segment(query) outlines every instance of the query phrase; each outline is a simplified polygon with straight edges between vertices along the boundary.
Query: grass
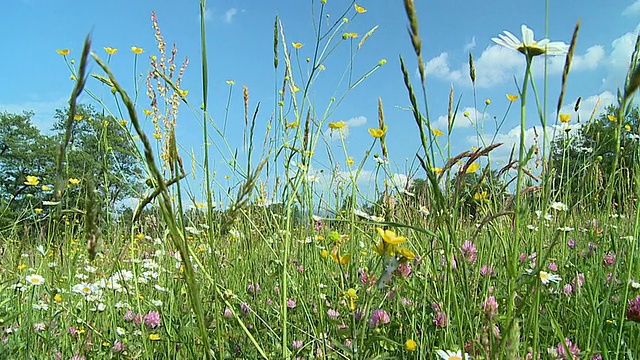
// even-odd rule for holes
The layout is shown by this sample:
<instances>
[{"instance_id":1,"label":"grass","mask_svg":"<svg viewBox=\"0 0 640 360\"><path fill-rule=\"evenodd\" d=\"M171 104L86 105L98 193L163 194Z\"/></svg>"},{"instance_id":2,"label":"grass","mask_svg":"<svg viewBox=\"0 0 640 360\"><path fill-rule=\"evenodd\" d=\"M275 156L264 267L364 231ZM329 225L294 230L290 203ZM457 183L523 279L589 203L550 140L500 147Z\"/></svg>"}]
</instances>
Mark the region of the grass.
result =
<instances>
[{"instance_id":1,"label":"grass","mask_svg":"<svg viewBox=\"0 0 640 360\"><path fill-rule=\"evenodd\" d=\"M59 150L55 198L62 201L68 182L63 161L72 131L77 97L84 91L100 104L105 102L87 84L86 65L93 60L105 74L94 77L111 90L118 108L106 112L131 121L130 138L136 145L154 191L141 195L142 205L131 218L112 216L108 225L101 223L90 179L82 179L90 191L79 217L58 205L29 217L2 233L0 324L3 330L0 349L1 358L87 359L92 358L154 359L165 358L325 358L336 359L437 358L458 350L476 359L554 358L633 359L639 354L640 274L637 243L639 224L637 171L618 172L619 150L603 192L587 181L565 191L566 176L556 183L548 151L525 147L526 106L532 95L539 109L543 108L528 65L519 89L522 131L517 158L501 169L493 169L490 157L496 143L452 156L430 125L418 20L411 0L404 2L420 78L418 86L413 85L409 62L400 56L403 77L422 146L417 171L425 175L424 185L398 189L386 182L372 195L361 192L356 183L374 147L381 146L376 173L380 179L390 176L383 103L379 100L379 128L372 131L372 146L359 164L350 157L341 132L345 125L327 120L348 94L387 61L382 60L361 73L349 63L339 78L338 90L324 109L310 100L312 85L335 48L355 38L347 27L364 9L352 3L336 23L324 23L324 1L314 5L317 16L314 56L304 70L277 16L274 22L274 88L278 95L261 153L257 155L254 128L259 107L250 110L249 88L243 89L246 161L240 161L226 142L213 143L216 155L208 153L213 134L224 136L227 130L209 117L204 4L201 0L202 80L203 105L194 107L179 84L187 63L174 72L175 56L161 52L153 62L146 86L154 107L148 114L155 128L151 138L144 130L138 109L138 85L130 96L98 54L90 54L91 42L88 38L78 68L69 65L77 81L71 97L66 136ZM205 193L195 194L182 184L186 174L174 130L180 105L198 115L203 131L203 164L192 160L204 173ZM310 176L316 150L324 143L327 128L342 139L344 154L329 153L331 169L343 161L351 164L331 176L336 192L322 191ZM637 50L618 103L618 119L624 119L640 81ZM210 167L212 155L228 162L241 181L230 188L215 178ZM451 89L447 138L451 137L458 106ZM615 180L622 173L633 186L622 196L616 193ZM564 89L579 29L576 25L563 78ZM584 156L579 176L592 177L592 160ZM350 45L356 53L375 32L375 28ZM226 211L214 207L223 198L231 204ZM619 121L615 129L618 150L623 124ZM532 159L544 164L541 171L529 169ZM373 197L372 205L364 212L358 204ZM157 42L165 44L154 15ZM523 53L529 65L535 54L527 48ZM470 55L471 80L475 81L473 59ZM541 109L540 123L550 123ZM563 155L559 170L571 160ZM182 208L191 201L196 210Z\"/></svg>"}]
</instances>

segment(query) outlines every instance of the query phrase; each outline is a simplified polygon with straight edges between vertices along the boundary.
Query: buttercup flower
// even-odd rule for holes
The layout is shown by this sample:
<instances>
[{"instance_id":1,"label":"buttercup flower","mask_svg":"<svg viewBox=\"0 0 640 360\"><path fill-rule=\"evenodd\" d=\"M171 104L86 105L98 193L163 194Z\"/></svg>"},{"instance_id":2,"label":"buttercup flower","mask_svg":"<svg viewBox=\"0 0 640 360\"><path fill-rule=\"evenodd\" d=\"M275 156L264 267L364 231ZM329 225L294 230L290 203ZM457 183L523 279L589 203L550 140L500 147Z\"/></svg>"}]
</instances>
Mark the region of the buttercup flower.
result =
<instances>
[{"instance_id":1,"label":"buttercup flower","mask_svg":"<svg viewBox=\"0 0 640 360\"><path fill-rule=\"evenodd\" d=\"M407 339L405 343L405 349L408 351L415 351L417 348L417 342L412 339Z\"/></svg>"},{"instance_id":2,"label":"buttercup flower","mask_svg":"<svg viewBox=\"0 0 640 360\"><path fill-rule=\"evenodd\" d=\"M106 51L108 55L112 55L116 53L118 50L117 48L105 47L104 48L105 52Z\"/></svg>"},{"instance_id":3,"label":"buttercup flower","mask_svg":"<svg viewBox=\"0 0 640 360\"><path fill-rule=\"evenodd\" d=\"M144 52L143 48L140 48L135 46L131 46L131 50L134 54L138 55Z\"/></svg>"},{"instance_id":4,"label":"buttercup flower","mask_svg":"<svg viewBox=\"0 0 640 360\"><path fill-rule=\"evenodd\" d=\"M34 176L26 176L26 180L24 183L25 185L34 186L38 185L39 184L39 180L38 177Z\"/></svg>"},{"instance_id":5,"label":"buttercup flower","mask_svg":"<svg viewBox=\"0 0 640 360\"><path fill-rule=\"evenodd\" d=\"M330 129L340 129L348 127L345 121L340 121L336 122L329 122L328 126L329 126Z\"/></svg>"},{"instance_id":6,"label":"buttercup flower","mask_svg":"<svg viewBox=\"0 0 640 360\"><path fill-rule=\"evenodd\" d=\"M371 136L375 138L381 138L385 133L387 129L386 125L383 129L377 128L379 129L369 128L368 130Z\"/></svg>"},{"instance_id":7,"label":"buttercup flower","mask_svg":"<svg viewBox=\"0 0 640 360\"><path fill-rule=\"evenodd\" d=\"M506 94L507 99L511 102L515 102L519 97L518 95Z\"/></svg>"},{"instance_id":8,"label":"buttercup flower","mask_svg":"<svg viewBox=\"0 0 640 360\"><path fill-rule=\"evenodd\" d=\"M534 32L525 25L522 25L521 29L522 33L522 40L519 39L514 35L508 31L504 31L504 34L498 34L499 38L491 38L494 42L505 47L518 51L529 57L545 54L550 55L564 55L567 53L569 46L563 42L552 42L548 39L544 39L539 41L534 41Z\"/></svg>"},{"instance_id":9,"label":"buttercup flower","mask_svg":"<svg viewBox=\"0 0 640 360\"><path fill-rule=\"evenodd\" d=\"M570 121L570 114L560 114L559 117L559 121L563 123L569 123Z\"/></svg>"},{"instance_id":10,"label":"buttercup flower","mask_svg":"<svg viewBox=\"0 0 640 360\"><path fill-rule=\"evenodd\" d=\"M391 230L385 230L381 228L376 228L378 234L382 237L383 241L390 245L398 245L403 243L407 241L406 237L402 236L397 236L395 232Z\"/></svg>"},{"instance_id":11,"label":"buttercup flower","mask_svg":"<svg viewBox=\"0 0 640 360\"><path fill-rule=\"evenodd\" d=\"M56 52L60 55L65 56L69 54L70 52L70 50L68 49L57 49Z\"/></svg>"},{"instance_id":12,"label":"buttercup flower","mask_svg":"<svg viewBox=\"0 0 640 360\"><path fill-rule=\"evenodd\" d=\"M303 44L298 42L292 42L292 46L296 49L299 49L303 47Z\"/></svg>"},{"instance_id":13,"label":"buttercup flower","mask_svg":"<svg viewBox=\"0 0 640 360\"><path fill-rule=\"evenodd\" d=\"M368 11L363 7L358 5L359 4L354 4L354 9L355 7L356 12L360 13L364 13Z\"/></svg>"}]
</instances>

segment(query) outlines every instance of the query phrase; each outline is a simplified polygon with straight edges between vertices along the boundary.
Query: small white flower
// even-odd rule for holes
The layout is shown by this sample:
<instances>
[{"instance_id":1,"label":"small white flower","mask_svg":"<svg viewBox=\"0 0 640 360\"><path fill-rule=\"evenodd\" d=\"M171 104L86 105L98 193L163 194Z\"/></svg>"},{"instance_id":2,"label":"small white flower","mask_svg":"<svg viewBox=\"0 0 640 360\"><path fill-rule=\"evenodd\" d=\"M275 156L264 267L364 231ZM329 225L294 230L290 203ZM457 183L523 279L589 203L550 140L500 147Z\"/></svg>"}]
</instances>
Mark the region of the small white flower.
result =
<instances>
[{"instance_id":1,"label":"small white flower","mask_svg":"<svg viewBox=\"0 0 640 360\"><path fill-rule=\"evenodd\" d=\"M27 276L26 277L26 281L30 284L34 286L39 286L43 284L44 284L45 280L43 277L37 274L32 274Z\"/></svg>"},{"instance_id":2,"label":"small white flower","mask_svg":"<svg viewBox=\"0 0 640 360\"><path fill-rule=\"evenodd\" d=\"M553 215L549 214L545 214L544 217L545 220L550 221L553 219Z\"/></svg>"},{"instance_id":3,"label":"small white flower","mask_svg":"<svg viewBox=\"0 0 640 360\"><path fill-rule=\"evenodd\" d=\"M40 254L44 256L45 255L45 251L43 246L42 245L38 245L36 249Z\"/></svg>"},{"instance_id":4,"label":"small white flower","mask_svg":"<svg viewBox=\"0 0 640 360\"><path fill-rule=\"evenodd\" d=\"M49 308L47 303L41 301L41 302L36 303L32 304L32 308L35 310L42 311L47 311L48 309Z\"/></svg>"},{"instance_id":5,"label":"small white flower","mask_svg":"<svg viewBox=\"0 0 640 360\"><path fill-rule=\"evenodd\" d=\"M448 351L442 350L437 350L436 352L440 357L443 360L471 360L471 357L466 353L463 355L462 351L455 351L457 352L446 350Z\"/></svg>"},{"instance_id":6,"label":"small white flower","mask_svg":"<svg viewBox=\"0 0 640 360\"><path fill-rule=\"evenodd\" d=\"M424 206L421 206L419 210L419 212L425 216L426 216L430 215L430 211L428 207Z\"/></svg>"},{"instance_id":7,"label":"small white flower","mask_svg":"<svg viewBox=\"0 0 640 360\"><path fill-rule=\"evenodd\" d=\"M556 274L552 274L544 271L540 271L539 273L539 277L541 281L543 284L547 284L550 282L558 283L561 279L561 277L560 276Z\"/></svg>"},{"instance_id":8,"label":"small white flower","mask_svg":"<svg viewBox=\"0 0 640 360\"><path fill-rule=\"evenodd\" d=\"M161 300L151 300L151 302L154 306L158 307L162 307L163 303Z\"/></svg>"},{"instance_id":9,"label":"small white flower","mask_svg":"<svg viewBox=\"0 0 640 360\"><path fill-rule=\"evenodd\" d=\"M167 290L166 288L161 286L157 284L155 284L154 287L157 291L164 292L168 291Z\"/></svg>"},{"instance_id":10,"label":"small white flower","mask_svg":"<svg viewBox=\"0 0 640 360\"><path fill-rule=\"evenodd\" d=\"M78 273L74 276L78 279L80 280L84 280L83 281L88 279L88 276L84 274L80 273Z\"/></svg>"},{"instance_id":11,"label":"small white flower","mask_svg":"<svg viewBox=\"0 0 640 360\"><path fill-rule=\"evenodd\" d=\"M121 327L117 327L116 330L117 335L122 337L122 336L126 335L126 331L125 329Z\"/></svg>"},{"instance_id":12,"label":"small white flower","mask_svg":"<svg viewBox=\"0 0 640 360\"><path fill-rule=\"evenodd\" d=\"M318 182L319 180L319 178L317 176L313 175L309 175L307 178L308 181L311 182Z\"/></svg>"},{"instance_id":13,"label":"small white flower","mask_svg":"<svg viewBox=\"0 0 640 360\"><path fill-rule=\"evenodd\" d=\"M554 202L551 204L551 208L557 211L568 211L568 206L565 204L561 202Z\"/></svg>"},{"instance_id":14,"label":"small white flower","mask_svg":"<svg viewBox=\"0 0 640 360\"><path fill-rule=\"evenodd\" d=\"M531 225L527 225L527 228L532 231L538 231L539 229L538 227L530 224Z\"/></svg>"},{"instance_id":15,"label":"small white flower","mask_svg":"<svg viewBox=\"0 0 640 360\"><path fill-rule=\"evenodd\" d=\"M522 40L519 39L514 35L508 31L504 31L504 34L498 34L499 38L491 38L495 43L520 52L527 56L531 57L544 54L551 55L564 55L568 52L569 46L563 42L552 42L548 39L543 39L539 41L534 41L534 32L525 25L521 25Z\"/></svg>"},{"instance_id":16,"label":"small white flower","mask_svg":"<svg viewBox=\"0 0 640 360\"><path fill-rule=\"evenodd\" d=\"M564 226L566 227L558 227L557 230L563 232L570 232L574 230L574 228L569 226Z\"/></svg>"},{"instance_id":17,"label":"small white flower","mask_svg":"<svg viewBox=\"0 0 640 360\"><path fill-rule=\"evenodd\" d=\"M97 306L97 310L100 312L104 311L106 309L106 305L103 303L99 303Z\"/></svg>"},{"instance_id":18,"label":"small white flower","mask_svg":"<svg viewBox=\"0 0 640 360\"><path fill-rule=\"evenodd\" d=\"M630 280L629 283L632 288L637 290L640 289L640 283L636 281L632 280Z\"/></svg>"}]
</instances>

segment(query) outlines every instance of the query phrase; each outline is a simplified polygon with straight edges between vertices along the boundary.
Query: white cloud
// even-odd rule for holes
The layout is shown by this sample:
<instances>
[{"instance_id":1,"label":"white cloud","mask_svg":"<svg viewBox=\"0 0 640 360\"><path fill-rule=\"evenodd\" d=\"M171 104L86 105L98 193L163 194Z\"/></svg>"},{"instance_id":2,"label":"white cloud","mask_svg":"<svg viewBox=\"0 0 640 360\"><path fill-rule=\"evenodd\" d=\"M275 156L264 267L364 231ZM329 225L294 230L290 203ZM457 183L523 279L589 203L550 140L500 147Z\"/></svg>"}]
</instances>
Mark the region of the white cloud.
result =
<instances>
[{"instance_id":1,"label":"white cloud","mask_svg":"<svg viewBox=\"0 0 640 360\"><path fill-rule=\"evenodd\" d=\"M607 62L607 66L608 72L603 84L604 88L612 88L612 89L624 86L624 83L631 59L631 55L634 49L637 36L636 33L640 27L640 24L634 33L629 32L613 40L611 44L612 49Z\"/></svg>"},{"instance_id":2,"label":"white cloud","mask_svg":"<svg viewBox=\"0 0 640 360\"><path fill-rule=\"evenodd\" d=\"M444 52L438 56L429 60L425 65L425 71L426 75L434 75L438 77L447 79L451 81L458 82L461 80L462 74L459 70L452 70L449 65L448 57L448 53Z\"/></svg>"},{"instance_id":3,"label":"white cloud","mask_svg":"<svg viewBox=\"0 0 640 360\"><path fill-rule=\"evenodd\" d=\"M477 37L473 36L470 42L466 44L465 43L464 49L463 47L464 52L468 52L476 47L476 38Z\"/></svg>"},{"instance_id":4,"label":"white cloud","mask_svg":"<svg viewBox=\"0 0 640 360\"><path fill-rule=\"evenodd\" d=\"M494 134L478 134L467 137L467 143L471 146L477 146L484 143L487 145L498 143L502 143L502 145L490 152L491 163L498 166L502 166L506 165L513 148L514 160L518 158L520 138L520 126L517 126L505 133L496 133L494 139ZM525 151L528 151L536 143L542 149L543 133L543 129L540 125L525 129ZM548 144L553 132L553 127L547 126Z\"/></svg>"},{"instance_id":5,"label":"white cloud","mask_svg":"<svg viewBox=\"0 0 640 360\"><path fill-rule=\"evenodd\" d=\"M205 21L208 21L212 19L213 15L213 11L211 9L207 8L206 10L205 8L204 17Z\"/></svg>"},{"instance_id":6,"label":"white cloud","mask_svg":"<svg viewBox=\"0 0 640 360\"><path fill-rule=\"evenodd\" d=\"M467 107L460 110L456 113L453 129L466 128L475 125L492 118L492 115L479 109L472 107ZM433 127L440 130L444 132L448 129L448 119L447 115L441 115L432 125ZM465 117L464 113L468 111L469 117Z\"/></svg>"},{"instance_id":7,"label":"white cloud","mask_svg":"<svg viewBox=\"0 0 640 360\"><path fill-rule=\"evenodd\" d=\"M636 0L636 1L625 8L622 13L623 16L634 16L632 15L640 14L640 0Z\"/></svg>"},{"instance_id":8,"label":"white cloud","mask_svg":"<svg viewBox=\"0 0 640 360\"><path fill-rule=\"evenodd\" d=\"M31 118L32 124L39 128L42 132L46 133L50 132L55 120L54 121L55 110L63 108L68 104L68 97L63 97L54 100L36 101L29 101L21 103L7 104L0 104L0 112L5 112L20 114L24 111L32 111L36 114Z\"/></svg>"},{"instance_id":9,"label":"white cloud","mask_svg":"<svg viewBox=\"0 0 640 360\"><path fill-rule=\"evenodd\" d=\"M584 55L578 55L573 57L571 67L571 71L584 70L592 70L602 63L606 56L605 51L603 46L599 45L596 45L589 47Z\"/></svg>"},{"instance_id":10,"label":"white cloud","mask_svg":"<svg viewBox=\"0 0 640 360\"><path fill-rule=\"evenodd\" d=\"M614 94L608 91L605 91L600 94L589 96L585 98L582 98L580 103L578 113L575 112L575 100L573 103L564 105L561 109L561 113L567 114L571 114L571 122L574 123L579 119L583 123L588 121L595 109L594 119L596 118L605 111L606 107L617 102L616 97Z\"/></svg>"},{"instance_id":11,"label":"white cloud","mask_svg":"<svg viewBox=\"0 0 640 360\"><path fill-rule=\"evenodd\" d=\"M332 129L328 128L323 132L327 138L332 141L340 140L341 136L346 139L350 134L350 128L360 127L366 124L367 118L363 116L360 116L351 118L345 122L347 126L341 129Z\"/></svg>"},{"instance_id":12,"label":"white cloud","mask_svg":"<svg viewBox=\"0 0 640 360\"><path fill-rule=\"evenodd\" d=\"M224 20L226 23L230 23L234 20L233 19L238 12L238 9L236 8L231 8L227 10L224 15Z\"/></svg>"},{"instance_id":13,"label":"white cloud","mask_svg":"<svg viewBox=\"0 0 640 360\"><path fill-rule=\"evenodd\" d=\"M400 190L400 191L404 189L409 189L411 185L414 181L405 174L401 173L394 173L390 179L388 184L395 189Z\"/></svg>"}]
</instances>

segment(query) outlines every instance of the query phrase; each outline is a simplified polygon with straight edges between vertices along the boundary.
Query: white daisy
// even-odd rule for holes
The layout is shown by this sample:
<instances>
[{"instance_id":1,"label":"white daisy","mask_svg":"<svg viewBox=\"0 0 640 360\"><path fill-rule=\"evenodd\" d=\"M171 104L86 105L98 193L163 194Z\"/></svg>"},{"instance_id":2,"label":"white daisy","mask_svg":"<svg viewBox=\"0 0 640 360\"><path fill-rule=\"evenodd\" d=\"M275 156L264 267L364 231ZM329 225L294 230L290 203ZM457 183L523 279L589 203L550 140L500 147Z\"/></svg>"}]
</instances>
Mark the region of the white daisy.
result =
<instances>
[{"instance_id":1,"label":"white daisy","mask_svg":"<svg viewBox=\"0 0 640 360\"><path fill-rule=\"evenodd\" d=\"M544 271L540 271L539 273L539 277L542 283L545 284L549 284L549 282L552 282L557 283L561 280L560 276L556 274L552 274Z\"/></svg>"},{"instance_id":2,"label":"white daisy","mask_svg":"<svg viewBox=\"0 0 640 360\"><path fill-rule=\"evenodd\" d=\"M441 359L446 360L471 360L471 358L468 354L464 353L464 354L460 351L455 351L457 352L446 350L448 351L442 350L437 350L436 352L440 357Z\"/></svg>"},{"instance_id":3,"label":"white daisy","mask_svg":"<svg viewBox=\"0 0 640 360\"><path fill-rule=\"evenodd\" d=\"M26 281L30 284L34 286L39 286L43 284L44 284L45 280L43 277L37 274L32 274L27 276L26 277Z\"/></svg>"},{"instance_id":4,"label":"white daisy","mask_svg":"<svg viewBox=\"0 0 640 360\"><path fill-rule=\"evenodd\" d=\"M525 25L522 25L521 29L522 35L522 40L519 39L514 35L508 31L504 31L504 34L498 34L499 38L491 38L494 42L505 47L518 51L530 57L544 54L551 55L564 55L568 52L569 46L563 42L552 42L548 39L544 39L539 41L534 41L534 32Z\"/></svg>"},{"instance_id":5,"label":"white daisy","mask_svg":"<svg viewBox=\"0 0 640 360\"><path fill-rule=\"evenodd\" d=\"M568 206L565 204L561 202L554 202L551 204L551 208L557 211L568 211Z\"/></svg>"}]
</instances>

